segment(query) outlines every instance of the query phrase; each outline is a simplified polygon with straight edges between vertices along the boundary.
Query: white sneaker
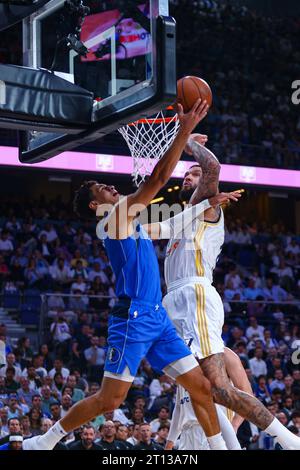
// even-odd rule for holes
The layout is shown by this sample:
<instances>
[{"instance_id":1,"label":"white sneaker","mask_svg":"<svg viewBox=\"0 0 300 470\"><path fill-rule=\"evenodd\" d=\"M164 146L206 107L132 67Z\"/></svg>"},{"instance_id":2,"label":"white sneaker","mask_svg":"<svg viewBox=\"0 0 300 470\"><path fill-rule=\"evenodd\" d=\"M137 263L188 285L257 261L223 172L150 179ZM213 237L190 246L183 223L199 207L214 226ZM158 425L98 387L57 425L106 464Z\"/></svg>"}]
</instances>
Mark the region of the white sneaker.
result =
<instances>
[{"instance_id":1,"label":"white sneaker","mask_svg":"<svg viewBox=\"0 0 300 470\"><path fill-rule=\"evenodd\" d=\"M23 442L22 449L25 450L51 450L51 449L45 446L44 443L41 442L41 436L34 436L34 437L27 439L26 438Z\"/></svg>"}]
</instances>

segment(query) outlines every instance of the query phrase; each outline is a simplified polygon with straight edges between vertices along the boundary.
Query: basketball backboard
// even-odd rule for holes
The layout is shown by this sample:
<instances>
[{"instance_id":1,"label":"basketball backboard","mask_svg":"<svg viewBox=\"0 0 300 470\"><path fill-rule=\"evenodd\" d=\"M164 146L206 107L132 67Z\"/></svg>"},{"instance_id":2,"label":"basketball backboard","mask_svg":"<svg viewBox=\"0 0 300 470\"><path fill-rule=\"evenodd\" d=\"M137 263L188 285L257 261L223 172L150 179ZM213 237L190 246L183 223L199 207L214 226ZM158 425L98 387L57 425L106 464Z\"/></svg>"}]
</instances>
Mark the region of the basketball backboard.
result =
<instances>
[{"instance_id":1,"label":"basketball backboard","mask_svg":"<svg viewBox=\"0 0 300 470\"><path fill-rule=\"evenodd\" d=\"M24 65L36 68L45 68L94 94L94 102L91 126L76 133L62 135L54 132L28 131L20 131L20 161L27 163L32 163L49 158L61 152L93 140L113 131L132 120L151 115L175 101L176 93L176 52L175 21L168 16L168 0L70 0L50 0L47 4L23 21L23 49Z\"/></svg>"}]
</instances>

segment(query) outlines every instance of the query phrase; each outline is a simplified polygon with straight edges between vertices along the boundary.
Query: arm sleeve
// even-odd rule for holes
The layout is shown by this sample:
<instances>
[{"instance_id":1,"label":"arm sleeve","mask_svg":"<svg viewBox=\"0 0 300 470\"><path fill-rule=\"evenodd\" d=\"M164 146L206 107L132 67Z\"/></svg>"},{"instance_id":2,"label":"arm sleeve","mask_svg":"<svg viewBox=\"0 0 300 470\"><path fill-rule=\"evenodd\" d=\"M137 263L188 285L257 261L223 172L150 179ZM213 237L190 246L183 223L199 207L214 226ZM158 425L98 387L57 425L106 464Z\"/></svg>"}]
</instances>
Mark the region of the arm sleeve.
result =
<instances>
[{"instance_id":1,"label":"arm sleeve","mask_svg":"<svg viewBox=\"0 0 300 470\"><path fill-rule=\"evenodd\" d=\"M206 200L203 201L186 209L175 216L160 223L160 238L165 239L176 238L177 235L188 228L193 221L201 214L211 207L211 206L207 198Z\"/></svg>"},{"instance_id":2,"label":"arm sleeve","mask_svg":"<svg viewBox=\"0 0 300 470\"><path fill-rule=\"evenodd\" d=\"M169 432L167 440L172 441L174 444L181 432L181 430L179 426L180 412L180 407L179 392L177 387L176 397L176 401L172 416Z\"/></svg>"}]
</instances>

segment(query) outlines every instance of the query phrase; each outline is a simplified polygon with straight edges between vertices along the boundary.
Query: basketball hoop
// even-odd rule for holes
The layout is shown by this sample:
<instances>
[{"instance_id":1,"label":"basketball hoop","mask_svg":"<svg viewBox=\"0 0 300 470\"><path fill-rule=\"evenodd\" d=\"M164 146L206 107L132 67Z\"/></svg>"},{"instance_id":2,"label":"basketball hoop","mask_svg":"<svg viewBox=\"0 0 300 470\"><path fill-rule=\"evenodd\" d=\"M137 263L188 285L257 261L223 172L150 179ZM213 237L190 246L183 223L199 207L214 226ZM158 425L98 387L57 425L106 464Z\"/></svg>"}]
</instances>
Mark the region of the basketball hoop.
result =
<instances>
[{"instance_id":1,"label":"basketball hoop","mask_svg":"<svg viewBox=\"0 0 300 470\"><path fill-rule=\"evenodd\" d=\"M119 129L119 131L127 143L134 161L134 166L132 175L134 182L138 188L141 183L145 181L146 176L152 173L152 171L156 164L168 149L173 142L179 130L179 122L177 114L171 117L165 117L162 110L154 117L140 119Z\"/></svg>"}]
</instances>

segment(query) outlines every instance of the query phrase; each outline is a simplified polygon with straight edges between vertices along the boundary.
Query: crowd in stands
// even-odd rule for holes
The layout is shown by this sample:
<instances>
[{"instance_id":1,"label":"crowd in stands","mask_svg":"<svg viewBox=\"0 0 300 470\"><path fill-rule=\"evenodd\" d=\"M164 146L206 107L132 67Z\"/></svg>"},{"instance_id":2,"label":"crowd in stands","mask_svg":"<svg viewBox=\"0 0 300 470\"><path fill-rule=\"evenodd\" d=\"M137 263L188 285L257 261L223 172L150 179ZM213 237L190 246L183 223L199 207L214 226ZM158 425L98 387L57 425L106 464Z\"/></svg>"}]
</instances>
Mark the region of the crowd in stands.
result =
<instances>
[{"instance_id":1,"label":"crowd in stands","mask_svg":"<svg viewBox=\"0 0 300 470\"><path fill-rule=\"evenodd\" d=\"M47 327L39 348L31 348L30 338L21 338L16 344L8 334L5 325L0 325L0 339L6 343L7 365L0 369L0 444L8 440L9 434L22 432L24 437L45 432L53 422L62 417L73 404L98 390L100 386L107 349L107 321L110 307L115 303L114 276L101 243L96 237L94 224L72 221L72 211L59 199L49 202L42 198L38 201L1 200L0 279L3 299L16 292L22 297L26 292L49 293L43 310ZM288 426L295 426L300 431L300 313L299 309L300 287L300 239L280 225L269 226L231 218L230 211L227 215L227 226L225 244L215 272L215 284L223 299L225 309L224 342L240 356L257 397ZM174 402L175 387L171 380L154 372L144 359L125 403L113 413L98 417L88 426L69 435L58 448L90 449L129 448L130 444L147 449L164 445ZM275 444L246 421L239 432L243 447L271 448ZM161 269L163 284L163 264L166 242L159 241L155 247Z\"/></svg>"},{"instance_id":2,"label":"crowd in stands","mask_svg":"<svg viewBox=\"0 0 300 470\"><path fill-rule=\"evenodd\" d=\"M300 29L299 17L276 17L268 18L255 13L244 7L239 7L225 1L195 0L172 0L171 14L177 19L178 55L178 76L193 75L205 78L212 87L214 98L214 107L206 120L201 125L209 136L209 143L223 163L238 163L263 166L288 167L300 169L300 144L299 135L300 123L298 106L292 104L292 83L300 77L298 37Z\"/></svg>"},{"instance_id":3,"label":"crowd in stands","mask_svg":"<svg viewBox=\"0 0 300 470\"><path fill-rule=\"evenodd\" d=\"M177 20L177 31L178 77L193 75L203 77L211 85L214 98L214 105L205 122L201 124L201 130L209 135L209 146L215 151L221 162L225 163L300 169L300 146L299 135L300 123L298 107L292 103L292 83L300 78L299 43L299 34L300 24L297 17L265 17L226 1L200 0L170 0L170 12ZM21 64L21 28L16 26L2 33L3 38L0 50L0 62ZM15 140L10 130L2 130L0 135L3 143L7 145ZM124 150L124 143L115 134L109 145L116 145L113 141L118 142L117 154L122 154L122 144Z\"/></svg>"}]
</instances>

